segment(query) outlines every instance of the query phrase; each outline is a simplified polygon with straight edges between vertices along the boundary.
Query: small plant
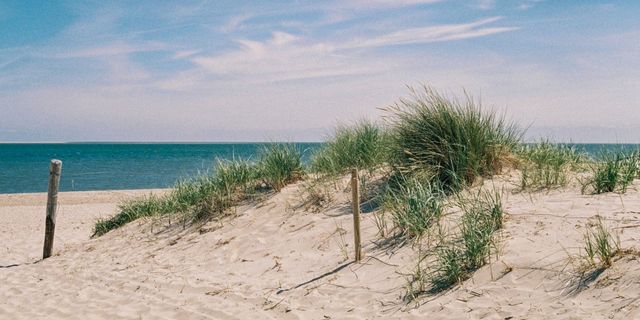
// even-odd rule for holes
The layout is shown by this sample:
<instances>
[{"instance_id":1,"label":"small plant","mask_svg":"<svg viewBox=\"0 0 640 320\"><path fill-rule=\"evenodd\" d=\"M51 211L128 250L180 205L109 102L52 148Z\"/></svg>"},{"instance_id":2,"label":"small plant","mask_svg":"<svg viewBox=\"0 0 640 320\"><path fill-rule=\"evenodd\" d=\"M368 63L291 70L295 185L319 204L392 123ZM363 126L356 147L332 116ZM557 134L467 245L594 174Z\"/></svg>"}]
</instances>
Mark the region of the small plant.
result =
<instances>
[{"instance_id":1,"label":"small plant","mask_svg":"<svg viewBox=\"0 0 640 320\"><path fill-rule=\"evenodd\" d=\"M401 235L411 238L418 238L424 234L429 228L440 220L443 212L443 206L444 192L437 186L416 177L407 178L395 189L389 189L384 197L383 205L388 212L390 212L394 226L398 230Z\"/></svg>"},{"instance_id":2,"label":"small plant","mask_svg":"<svg viewBox=\"0 0 640 320\"><path fill-rule=\"evenodd\" d=\"M582 193L588 193L599 194L609 192L616 192L625 193L628 187L638 175L639 171L638 160L639 162L639 154L636 152L629 154L622 151L616 152L605 152L601 154L598 160L589 167L592 174L590 178L582 182Z\"/></svg>"},{"instance_id":3,"label":"small plant","mask_svg":"<svg viewBox=\"0 0 640 320\"><path fill-rule=\"evenodd\" d=\"M160 212L164 213L172 209L168 204L167 206L166 198L153 195L150 196L125 202L119 206L119 213L111 218L103 219L99 219L94 226L94 235L100 236L111 230L118 228L128 223L137 219L154 215Z\"/></svg>"},{"instance_id":4,"label":"small plant","mask_svg":"<svg viewBox=\"0 0 640 320\"><path fill-rule=\"evenodd\" d=\"M333 199L333 188L328 181L322 178L318 178L313 180L307 181L303 184L303 191L304 203L301 205L304 206L306 210L310 210L315 212L319 211L327 206Z\"/></svg>"},{"instance_id":5,"label":"small plant","mask_svg":"<svg viewBox=\"0 0 640 320\"><path fill-rule=\"evenodd\" d=\"M277 143L266 147L262 150L259 164L261 177L267 185L273 188L274 190L279 191L286 185L302 178L303 170L302 166L301 153L293 144L285 144Z\"/></svg>"},{"instance_id":6,"label":"small plant","mask_svg":"<svg viewBox=\"0 0 640 320\"><path fill-rule=\"evenodd\" d=\"M435 250L436 260L435 264L436 268L429 279L432 292L440 292L449 288L456 284L460 283L468 277L463 250L454 244L448 244L446 245L437 247Z\"/></svg>"},{"instance_id":7,"label":"small plant","mask_svg":"<svg viewBox=\"0 0 640 320\"><path fill-rule=\"evenodd\" d=\"M596 224L588 228L584 235L585 251L585 259L588 265L595 267L606 269L612 265L613 259L616 255L620 253L620 242L618 237L611 234L610 230L605 225L601 217L597 216Z\"/></svg>"},{"instance_id":8,"label":"small plant","mask_svg":"<svg viewBox=\"0 0 640 320\"><path fill-rule=\"evenodd\" d=\"M350 126L340 126L336 129L332 138L328 140L324 146L313 155L312 160L312 168L315 172L334 175L343 174L349 170L355 168L373 170L387 160L387 136L382 129L372 122L362 121Z\"/></svg>"},{"instance_id":9,"label":"small plant","mask_svg":"<svg viewBox=\"0 0 640 320\"><path fill-rule=\"evenodd\" d=\"M460 197L457 203L463 214L461 222L459 226L460 232L457 238L447 241L442 236L441 243L434 251L435 259L432 272L429 277L431 285L431 292L440 292L468 278L470 274L487 263L491 254L491 247L494 243L493 235L495 231L502 228L504 216L500 192L481 191L466 198Z\"/></svg>"},{"instance_id":10,"label":"small plant","mask_svg":"<svg viewBox=\"0 0 640 320\"><path fill-rule=\"evenodd\" d=\"M529 189L547 189L564 186L568 183L568 171L579 169L581 164L585 161L585 155L577 150L575 147L563 144L553 144L547 141L542 141L538 143L529 145L523 145L517 152L522 160L519 167L522 173L520 187L522 190Z\"/></svg>"}]
</instances>

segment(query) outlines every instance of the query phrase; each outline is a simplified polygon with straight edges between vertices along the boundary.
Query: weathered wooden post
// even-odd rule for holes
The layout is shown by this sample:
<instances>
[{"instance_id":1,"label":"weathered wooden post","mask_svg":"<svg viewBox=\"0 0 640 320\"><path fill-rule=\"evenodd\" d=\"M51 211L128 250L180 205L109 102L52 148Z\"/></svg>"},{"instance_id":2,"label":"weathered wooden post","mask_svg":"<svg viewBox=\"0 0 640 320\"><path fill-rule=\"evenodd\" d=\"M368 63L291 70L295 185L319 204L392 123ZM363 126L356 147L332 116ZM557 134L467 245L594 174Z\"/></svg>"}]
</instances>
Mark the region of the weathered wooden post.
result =
<instances>
[{"instance_id":1,"label":"weathered wooden post","mask_svg":"<svg viewBox=\"0 0 640 320\"><path fill-rule=\"evenodd\" d=\"M351 174L352 203L352 207L354 222L354 237L355 259L356 263L360 261L362 257L361 247L360 226L360 197L359 186L358 169L352 169Z\"/></svg>"},{"instance_id":2,"label":"weathered wooden post","mask_svg":"<svg viewBox=\"0 0 640 320\"><path fill-rule=\"evenodd\" d=\"M43 253L43 260L51 256L54 239L56 216L58 192L61 173L62 162L60 160L52 159L50 165L50 171L48 185L48 192L46 212L46 218L45 235Z\"/></svg>"}]
</instances>

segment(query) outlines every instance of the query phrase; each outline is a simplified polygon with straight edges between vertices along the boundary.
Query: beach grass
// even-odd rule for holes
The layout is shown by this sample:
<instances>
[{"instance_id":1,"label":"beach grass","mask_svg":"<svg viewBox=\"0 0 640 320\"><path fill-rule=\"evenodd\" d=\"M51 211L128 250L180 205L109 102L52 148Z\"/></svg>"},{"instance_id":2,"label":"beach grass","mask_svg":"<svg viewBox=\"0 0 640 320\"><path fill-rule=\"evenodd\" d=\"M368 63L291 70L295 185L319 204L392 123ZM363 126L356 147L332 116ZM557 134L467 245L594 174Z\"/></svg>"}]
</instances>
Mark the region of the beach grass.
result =
<instances>
[{"instance_id":1,"label":"beach grass","mask_svg":"<svg viewBox=\"0 0 640 320\"><path fill-rule=\"evenodd\" d=\"M601 153L598 159L589 165L589 169L591 176L582 182L582 193L598 194L610 192L626 193L627 189L633 182L640 172L639 167L640 156L639 152L611 151Z\"/></svg>"},{"instance_id":2,"label":"beach grass","mask_svg":"<svg viewBox=\"0 0 640 320\"><path fill-rule=\"evenodd\" d=\"M589 266L606 269L612 265L613 259L616 255L620 253L620 241L618 237L612 234L611 230L607 228L600 216L598 216L595 224L589 227L584 234L584 246L585 254L584 258Z\"/></svg>"},{"instance_id":3,"label":"beach grass","mask_svg":"<svg viewBox=\"0 0 640 320\"><path fill-rule=\"evenodd\" d=\"M391 214L393 225L397 235L404 236L411 238L419 238L435 224L438 223L443 213L444 207L443 201L445 194L443 190L436 184L434 184L427 179L421 179L416 176L401 178L403 180L394 188L389 188L383 196L382 205L385 211ZM380 227L385 225L379 224Z\"/></svg>"},{"instance_id":4,"label":"beach grass","mask_svg":"<svg viewBox=\"0 0 640 320\"><path fill-rule=\"evenodd\" d=\"M350 125L342 125L337 127L334 133L321 149L315 152L312 159L311 167L314 172L323 174L336 175L343 174L354 168L359 169L373 170L387 161L387 145L388 141L386 132L382 128L370 121L363 120Z\"/></svg>"},{"instance_id":5,"label":"beach grass","mask_svg":"<svg viewBox=\"0 0 640 320\"><path fill-rule=\"evenodd\" d=\"M521 170L520 187L521 190L531 190L548 189L565 186L568 182L570 177L569 172L581 169L581 165L585 163L587 159L586 155L578 150L573 146L562 144L553 144L546 139L537 143L523 145L515 151L521 160L517 167Z\"/></svg>"},{"instance_id":6,"label":"beach grass","mask_svg":"<svg viewBox=\"0 0 640 320\"><path fill-rule=\"evenodd\" d=\"M280 191L286 184L294 182L301 178L303 173L301 154L292 144L271 144L261 150L259 161L253 162L246 160L232 160L218 161L215 166L213 174L202 174L195 177L177 182L168 194L161 196L152 195L123 203L118 209L118 213L111 217L98 220L94 226L94 236L99 236L140 218L173 214L178 214L184 219L195 221L207 220L216 215L224 215L225 211L242 201L252 197L265 188Z\"/></svg>"},{"instance_id":7,"label":"beach grass","mask_svg":"<svg viewBox=\"0 0 640 320\"><path fill-rule=\"evenodd\" d=\"M494 112L483 110L479 102L468 95L461 101L455 98L449 98L430 87L425 86L419 90L411 88L411 96L386 109L391 127L391 156L397 169L407 172L418 170L433 172L436 180L444 189L456 191L473 182L477 176L491 175L500 171L514 148L519 143L520 133L516 126Z\"/></svg>"},{"instance_id":8,"label":"beach grass","mask_svg":"<svg viewBox=\"0 0 640 320\"><path fill-rule=\"evenodd\" d=\"M434 263L431 267L432 271L429 275L428 280L431 286L430 292L435 293L443 291L468 278L473 272L486 264L490 260L492 249L495 245L494 232L502 228L505 214L502 203L502 192L494 190L482 190L465 196L459 195L456 202L462 212L462 216L459 225L459 231L453 239L447 239L443 235L439 245L432 251L435 256Z\"/></svg>"},{"instance_id":9,"label":"beach grass","mask_svg":"<svg viewBox=\"0 0 640 320\"><path fill-rule=\"evenodd\" d=\"M294 144L276 143L263 148L261 154L259 164L260 176L266 184L275 190L280 191L286 185L301 179L304 173L301 157L301 152Z\"/></svg>"}]
</instances>

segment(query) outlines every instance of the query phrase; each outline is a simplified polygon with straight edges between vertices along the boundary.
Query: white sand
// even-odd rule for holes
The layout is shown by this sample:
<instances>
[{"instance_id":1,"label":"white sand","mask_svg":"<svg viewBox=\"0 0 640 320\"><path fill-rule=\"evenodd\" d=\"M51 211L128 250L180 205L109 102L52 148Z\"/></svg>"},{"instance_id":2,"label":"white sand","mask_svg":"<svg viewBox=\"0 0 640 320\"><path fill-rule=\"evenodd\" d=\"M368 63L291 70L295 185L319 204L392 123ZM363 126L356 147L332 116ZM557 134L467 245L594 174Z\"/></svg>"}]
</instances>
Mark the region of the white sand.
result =
<instances>
[{"instance_id":1,"label":"white sand","mask_svg":"<svg viewBox=\"0 0 640 320\"><path fill-rule=\"evenodd\" d=\"M45 195L0 195L0 318L129 319L351 319L391 318L415 319L640 319L640 266L635 255L626 255L579 291L569 264L569 255L578 253L587 219L598 214L608 219L611 227L629 227L620 230L624 249L636 247L640 236L640 192L632 190L626 195L582 196L576 187L544 193L513 193L507 189L505 203L509 216L503 233L500 260L482 269L462 285L442 294L419 298L419 306L406 304L400 300L405 291L406 276L415 266L417 252L410 246L385 251L373 242L377 230L370 214L365 214L362 222L365 256L362 264L349 264L345 252L352 258L352 222L347 193L336 193L337 199L329 209L320 213L307 212L299 207L302 187L294 184L257 206L245 206L238 209L236 218L184 230L179 221L172 221L173 227L164 229L162 223L136 222L96 239L89 239L95 218L114 213L118 200L148 191L122 192L82 192L61 194L53 258L37 263L42 251Z\"/></svg>"}]
</instances>

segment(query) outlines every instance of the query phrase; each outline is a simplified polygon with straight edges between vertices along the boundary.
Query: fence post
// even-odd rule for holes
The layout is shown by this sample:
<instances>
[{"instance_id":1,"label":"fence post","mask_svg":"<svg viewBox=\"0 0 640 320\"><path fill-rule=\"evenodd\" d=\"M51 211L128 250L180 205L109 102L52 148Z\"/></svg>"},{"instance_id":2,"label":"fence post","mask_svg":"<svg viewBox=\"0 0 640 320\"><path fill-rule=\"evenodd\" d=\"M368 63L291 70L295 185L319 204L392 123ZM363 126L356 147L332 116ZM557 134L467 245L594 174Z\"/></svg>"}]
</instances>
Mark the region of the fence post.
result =
<instances>
[{"instance_id":1,"label":"fence post","mask_svg":"<svg viewBox=\"0 0 640 320\"><path fill-rule=\"evenodd\" d=\"M356 263L360 261L362 257L361 247L360 226L360 197L359 186L358 169L352 169L351 174L352 203L352 207L354 222L354 237L355 259Z\"/></svg>"},{"instance_id":2,"label":"fence post","mask_svg":"<svg viewBox=\"0 0 640 320\"><path fill-rule=\"evenodd\" d=\"M60 160L52 159L50 165L50 169L48 185L47 206L46 208L45 235L43 253L43 260L51 256L54 238L56 218L57 203L59 184L61 173L62 162Z\"/></svg>"}]
</instances>

